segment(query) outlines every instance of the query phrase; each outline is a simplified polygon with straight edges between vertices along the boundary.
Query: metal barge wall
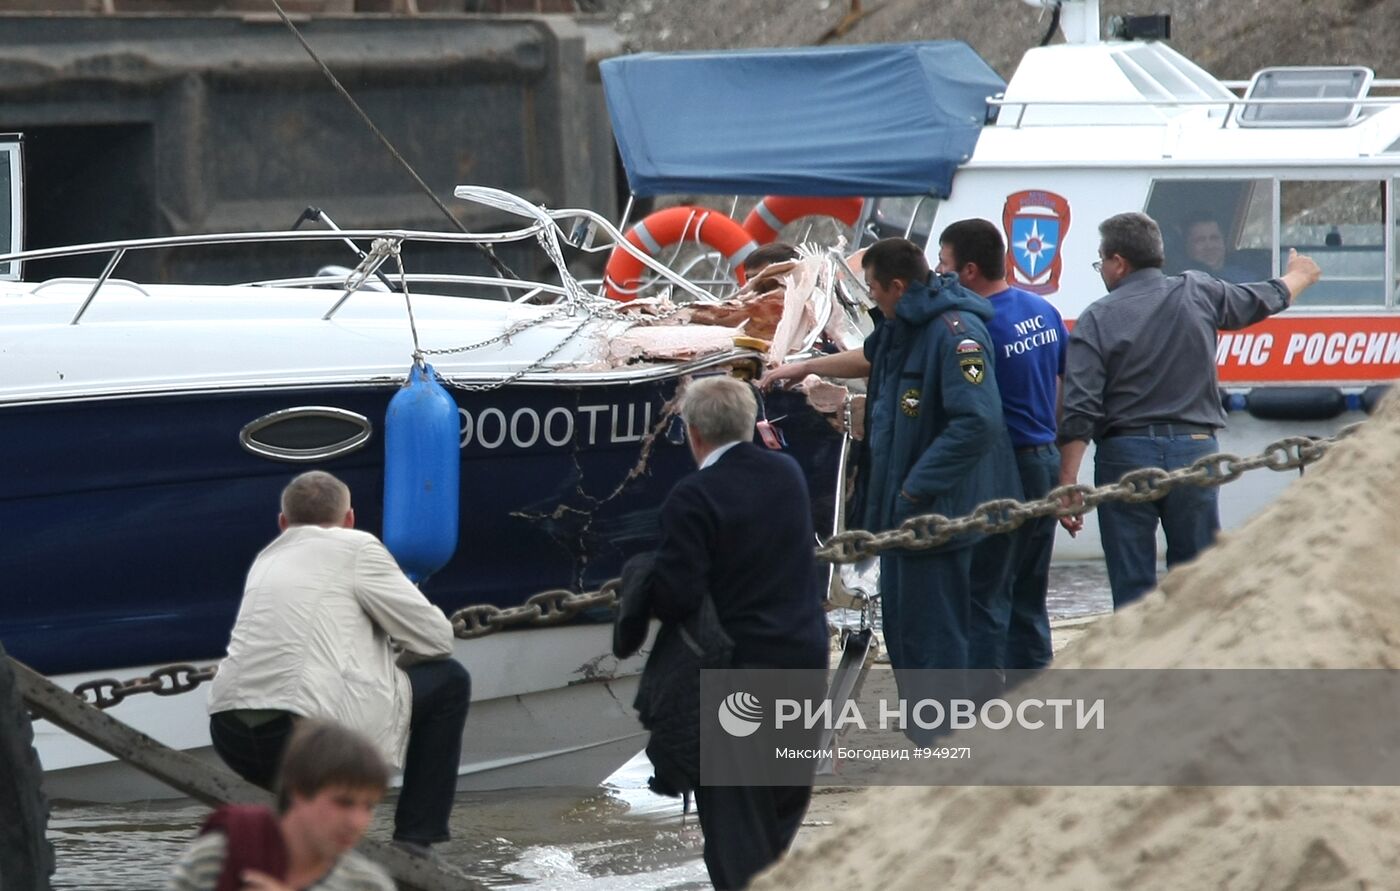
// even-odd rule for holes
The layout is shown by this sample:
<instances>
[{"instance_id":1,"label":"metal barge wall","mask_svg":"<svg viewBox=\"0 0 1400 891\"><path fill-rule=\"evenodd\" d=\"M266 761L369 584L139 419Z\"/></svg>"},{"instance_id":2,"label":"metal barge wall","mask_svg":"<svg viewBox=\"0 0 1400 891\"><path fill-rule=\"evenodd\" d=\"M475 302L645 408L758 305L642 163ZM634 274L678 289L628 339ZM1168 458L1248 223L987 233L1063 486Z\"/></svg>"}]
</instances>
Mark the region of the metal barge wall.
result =
<instances>
[{"instance_id":1,"label":"metal barge wall","mask_svg":"<svg viewBox=\"0 0 1400 891\"><path fill-rule=\"evenodd\" d=\"M125 238L287 228L308 204L322 207L341 227L452 227L350 109L267 3L265 13L8 12L24 0L0 1L0 130L26 134L27 247ZM561 15L525 15L300 13L295 21L311 45L457 217L473 228L502 223L450 197L455 184L476 183L500 187L553 206L586 206L616 216L615 154L596 70L597 60L620 51L620 40L601 19ZM323 246L315 256L291 247L252 266L243 248L128 258L116 274L131 279L208 281L308 274L310 262L355 263L348 251ZM100 260L32 265L25 278L96 273ZM457 247L456 272L484 269L478 257Z\"/></svg>"}]
</instances>

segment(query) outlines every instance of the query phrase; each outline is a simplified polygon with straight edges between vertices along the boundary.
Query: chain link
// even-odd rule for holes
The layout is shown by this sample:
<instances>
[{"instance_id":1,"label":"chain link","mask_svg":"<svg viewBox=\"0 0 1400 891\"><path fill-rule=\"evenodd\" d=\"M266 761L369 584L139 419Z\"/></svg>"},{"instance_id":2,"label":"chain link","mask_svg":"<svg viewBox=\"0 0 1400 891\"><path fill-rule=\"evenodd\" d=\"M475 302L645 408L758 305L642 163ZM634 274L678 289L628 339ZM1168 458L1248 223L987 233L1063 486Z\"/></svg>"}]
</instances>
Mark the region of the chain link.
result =
<instances>
[{"instance_id":1,"label":"chain link","mask_svg":"<svg viewBox=\"0 0 1400 891\"><path fill-rule=\"evenodd\" d=\"M442 375L442 379L449 385L461 390L471 392L490 392L509 385L527 374L541 369L590 323L591 317L585 317L578 325L543 355L504 378L486 383L469 383L453 379L449 376Z\"/></svg>"},{"instance_id":2,"label":"chain link","mask_svg":"<svg viewBox=\"0 0 1400 891\"><path fill-rule=\"evenodd\" d=\"M75 695L99 709L107 709L120 703L130 696L143 693L153 693L159 696L173 696L193 690L214 677L217 671L217 664L198 667L181 663L162 667L154 670L147 676L129 679L124 681L113 678L96 679L79 684L73 691Z\"/></svg>"},{"instance_id":3,"label":"chain link","mask_svg":"<svg viewBox=\"0 0 1400 891\"><path fill-rule=\"evenodd\" d=\"M1171 471L1151 467L1132 471L1116 482L1096 487L1083 484L1064 485L1050 491L1043 499L1027 502L999 499L980 504L964 517L950 518L933 513L907 518L896 528L880 532L852 529L831 536L816 551L817 559L834 564L852 564L892 549L923 549L937 547L965 534L1005 534L1032 520L1050 516L1060 518L1084 515L1105 502L1122 501L1133 503L1158 500L1178 486L1214 487L1235 481L1248 471L1263 468L1279 471L1299 470L1323 457L1329 448L1361 427L1358 422L1325 440L1292 435L1269 444L1259 454L1245 458L1227 452L1204 456L1186 467ZM518 606L503 608L490 604L468 605L448 616L457 639L475 639L514 627L540 627L562 624L591 609L616 607L621 580L614 578L595 591L578 593L560 587L537 593ZM109 678L83 682L72 692L92 705L105 710L140 692L168 696L186 692L213 678L218 667L178 664L156 669L148 676L121 681Z\"/></svg>"},{"instance_id":4,"label":"chain link","mask_svg":"<svg viewBox=\"0 0 1400 891\"><path fill-rule=\"evenodd\" d=\"M470 605L454 612L449 616L456 636L461 639L473 639L485 636L510 627L523 626L540 627L564 623L588 609L616 607L620 579L612 579L596 591L576 594L567 589L550 589L532 596L521 606L503 609L489 604Z\"/></svg>"}]
</instances>

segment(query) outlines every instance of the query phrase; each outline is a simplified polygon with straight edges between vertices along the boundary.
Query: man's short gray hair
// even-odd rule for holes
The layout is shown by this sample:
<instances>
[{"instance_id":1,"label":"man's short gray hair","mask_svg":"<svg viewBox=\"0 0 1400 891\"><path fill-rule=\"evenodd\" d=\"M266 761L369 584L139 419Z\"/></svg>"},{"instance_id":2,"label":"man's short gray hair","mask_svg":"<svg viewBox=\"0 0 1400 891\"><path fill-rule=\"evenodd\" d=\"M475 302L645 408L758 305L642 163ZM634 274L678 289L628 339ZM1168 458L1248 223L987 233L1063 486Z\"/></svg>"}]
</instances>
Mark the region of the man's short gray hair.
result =
<instances>
[{"instance_id":1,"label":"man's short gray hair","mask_svg":"<svg viewBox=\"0 0 1400 891\"><path fill-rule=\"evenodd\" d=\"M690 383L683 395L680 412L687 427L697 432L707 444L718 445L732 441L750 441L753 436L757 414L757 404L750 385L728 376L716 376L697 379Z\"/></svg>"},{"instance_id":2,"label":"man's short gray hair","mask_svg":"<svg viewBox=\"0 0 1400 891\"><path fill-rule=\"evenodd\" d=\"M343 520L351 505L350 491L346 485L332 474L322 471L311 471L299 475L288 484L281 494L281 511L289 525L336 525Z\"/></svg>"},{"instance_id":3,"label":"man's short gray hair","mask_svg":"<svg viewBox=\"0 0 1400 891\"><path fill-rule=\"evenodd\" d=\"M1164 262L1164 247L1160 228L1152 218L1143 213L1129 212L1112 216L1100 223L1101 251L1105 258L1116 254L1124 259L1135 269L1160 268Z\"/></svg>"}]
</instances>

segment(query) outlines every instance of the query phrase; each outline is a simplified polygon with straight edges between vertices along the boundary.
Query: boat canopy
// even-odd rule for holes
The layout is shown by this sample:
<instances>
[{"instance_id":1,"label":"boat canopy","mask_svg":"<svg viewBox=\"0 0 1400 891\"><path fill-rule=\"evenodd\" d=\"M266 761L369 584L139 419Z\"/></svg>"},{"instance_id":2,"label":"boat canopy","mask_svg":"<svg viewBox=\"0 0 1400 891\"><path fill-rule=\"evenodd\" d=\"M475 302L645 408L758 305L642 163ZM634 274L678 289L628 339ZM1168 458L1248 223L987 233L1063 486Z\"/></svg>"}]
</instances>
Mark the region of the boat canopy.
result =
<instances>
[{"instance_id":1,"label":"boat canopy","mask_svg":"<svg viewBox=\"0 0 1400 891\"><path fill-rule=\"evenodd\" d=\"M763 50L645 53L605 60L600 66L613 129L632 192L641 196L661 194L712 194L834 196L948 195L955 169L970 157L987 117L987 99L1003 90L1005 82L964 42L948 40L914 43Z\"/></svg>"}]
</instances>

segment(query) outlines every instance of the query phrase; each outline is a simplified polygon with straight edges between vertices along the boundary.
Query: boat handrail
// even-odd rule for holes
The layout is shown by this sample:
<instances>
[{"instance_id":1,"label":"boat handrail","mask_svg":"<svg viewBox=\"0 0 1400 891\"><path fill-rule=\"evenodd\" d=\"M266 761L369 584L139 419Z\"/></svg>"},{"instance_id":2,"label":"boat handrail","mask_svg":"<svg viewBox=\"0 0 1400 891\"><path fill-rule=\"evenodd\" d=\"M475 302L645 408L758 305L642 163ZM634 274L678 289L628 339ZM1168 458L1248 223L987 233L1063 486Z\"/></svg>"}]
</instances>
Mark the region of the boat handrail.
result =
<instances>
[{"instance_id":1,"label":"boat handrail","mask_svg":"<svg viewBox=\"0 0 1400 891\"><path fill-rule=\"evenodd\" d=\"M690 294L693 299L710 302L717 298L636 249L610 221L593 211L579 208L551 210L533 205L512 194L486 187L458 186L456 195L530 220L525 227L499 232L469 233L434 230L375 229L294 230L198 234L109 241L0 254L0 263L15 261L23 262L110 253L109 260L69 324L76 326L127 252L213 245L366 240L388 242L387 251L394 254L404 242L476 244L497 244L537 239L555 265L563 281L559 288L532 281L523 300L545 291L567 299L574 294L570 287L582 290L565 265L558 248L561 220L582 218L605 233L614 244L634 254L675 287ZM322 318L329 320L389 254L382 254L372 268L366 268L373 258L367 257L347 279L341 297ZM578 245L584 253L613 248L605 245ZM492 286L501 287L509 279L489 279ZM585 291L574 296L589 297Z\"/></svg>"},{"instance_id":2,"label":"boat handrail","mask_svg":"<svg viewBox=\"0 0 1400 891\"><path fill-rule=\"evenodd\" d=\"M297 230L201 234L124 240L39 249L0 255L0 263L10 261L26 261L88 255L111 252L109 260L69 324L77 325L127 252L220 244L249 244L308 241L342 241L359 238L391 242L395 251L405 241L476 244L513 242L540 235L546 224L542 220L524 228L493 233L462 233L431 230ZM362 279L346 289L337 303L324 318L328 318L363 283Z\"/></svg>"},{"instance_id":3,"label":"boat handrail","mask_svg":"<svg viewBox=\"0 0 1400 891\"><path fill-rule=\"evenodd\" d=\"M52 286L68 284L76 284L89 285L97 280L90 277L61 277L47 280L38 284L29 291L31 295L36 294L45 289ZM151 296L150 292L138 283L129 280L109 277L106 281L107 284L130 288L147 297Z\"/></svg>"},{"instance_id":4,"label":"boat handrail","mask_svg":"<svg viewBox=\"0 0 1400 891\"><path fill-rule=\"evenodd\" d=\"M526 290L524 294L510 302L525 302L541 292L563 297L568 292L561 286L521 279L501 279L494 276L441 273L409 273L404 276L410 284L434 284L479 285L494 288L517 289ZM344 288L347 276L329 275L317 275L243 282L243 286L269 288L311 288L322 286Z\"/></svg>"},{"instance_id":5,"label":"boat handrail","mask_svg":"<svg viewBox=\"0 0 1400 891\"><path fill-rule=\"evenodd\" d=\"M15 261L24 262L119 251L153 250L178 247L294 241L339 241L349 238L371 239L384 238L399 242L414 241L441 243L505 243L533 237L540 231L542 225L536 224L525 228L494 233L466 233L432 230L386 229L253 231L169 236L91 243L0 254L0 263Z\"/></svg>"},{"instance_id":6,"label":"boat handrail","mask_svg":"<svg viewBox=\"0 0 1400 891\"><path fill-rule=\"evenodd\" d=\"M1270 106L1306 106L1387 107L1400 105L1400 96L1367 96L1363 97L1265 98L1224 97L1218 98L1150 98L1144 97L1117 99L1009 99L1005 97L992 97L987 99L988 106L999 108L1017 107L1018 111L1013 128L1018 129L1024 126L1065 126L1067 122L1059 120L1042 124L1026 124L1024 119L1027 109L1055 107L1074 108L1143 108L1158 109L1204 107L1209 108L1225 106L1230 113L1240 108ZM1222 126L1234 116L1227 112L1222 122ZM1336 124L1351 124L1352 120L1338 119ZM1280 126L1297 126L1286 122L1281 122ZM1093 121L1094 126L1103 125L1102 121ZM1126 125L1137 125L1137 122L1127 121Z\"/></svg>"},{"instance_id":7,"label":"boat handrail","mask_svg":"<svg viewBox=\"0 0 1400 891\"><path fill-rule=\"evenodd\" d=\"M703 302L715 302L716 296L696 286L630 242L619 228L601 214L586 208L568 208L550 209L531 204L510 193L488 187L460 185L453 192L458 197L533 220L542 227L548 221L559 233L564 231L561 221L580 218L605 233L613 244L572 244L575 248L585 253L592 253L619 248L632 255L649 268L665 277L669 282L690 294L693 299ZM601 284L595 296L605 300Z\"/></svg>"}]
</instances>

